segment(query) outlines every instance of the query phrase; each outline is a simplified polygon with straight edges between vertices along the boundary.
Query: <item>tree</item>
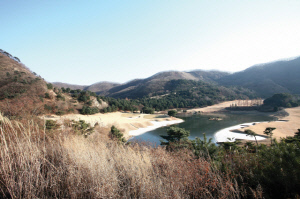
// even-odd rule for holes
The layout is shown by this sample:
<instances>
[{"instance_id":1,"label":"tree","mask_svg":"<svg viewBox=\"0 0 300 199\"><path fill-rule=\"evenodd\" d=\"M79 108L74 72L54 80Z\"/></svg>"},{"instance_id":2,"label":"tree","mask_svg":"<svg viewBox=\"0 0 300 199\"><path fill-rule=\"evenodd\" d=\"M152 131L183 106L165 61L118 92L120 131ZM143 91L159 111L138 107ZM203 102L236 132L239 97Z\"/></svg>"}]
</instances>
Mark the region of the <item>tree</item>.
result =
<instances>
[{"instance_id":1,"label":"tree","mask_svg":"<svg viewBox=\"0 0 300 199\"><path fill-rule=\"evenodd\" d=\"M255 138L256 144L258 147L258 143L256 138L257 134L253 131L249 129L248 129L244 131L247 135L248 136L253 136Z\"/></svg>"},{"instance_id":2,"label":"tree","mask_svg":"<svg viewBox=\"0 0 300 199\"><path fill-rule=\"evenodd\" d=\"M173 117L177 114L177 111L175 110L170 110L169 112L168 110L168 115L170 116L174 116Z\"/></svg>"},{"instance_id":3,"label":"tree","mask_svg":"<svg viewBox=\"0 0 300 199\"><path fill-rule=\"evenodd\" d=\"M272 135L273 135L272 131L273 131L277 128L271 127L267 127L264 132L264 134L265 134L270 137L271 141L271 146L272 144Z\"/></svg>"},{"instance_id":4,"label":"tree","mask_svg":"<svg viewBox=\"0 0 300 199\"><path fill-rule=\"evenodd\" d=\"M154 109L152 108L147 107L143 107L142 112L148 114L153 114L154 113Z\"/></svg>"},{"instance_id":5,"label":"tree","mask_svg":"<svg viewBox=\"0 0 300 199\"><path fill-rule=\"evenodd\" d=\"M192 141L192 143L194 150L195 155L199 157L200 156L202 156L207 159L210 158L211 158L215 159L218 151L218 148L215 143L212 142L212 138L209 138L208 141L205 133L203 133L203 134L204 137L202 141L200 138L196 137L195 140Z\"/></svg>"},{"instance_id":6,"label":"tree","mask_svg":"<svg viewBox=\"0 0 300 199\"><path fill-rule=\"evenodd\" d=\"M166 145L168 150L173 149L171 150L182 148L186 148L191 147L191 142L188 138L190 134L190 131L186 130L183 128L173 126L167 129L167 134L169 135L159 135L166 140L167 140L167 142L161 141L161 145Z\"/></svg>"}]
</instances>

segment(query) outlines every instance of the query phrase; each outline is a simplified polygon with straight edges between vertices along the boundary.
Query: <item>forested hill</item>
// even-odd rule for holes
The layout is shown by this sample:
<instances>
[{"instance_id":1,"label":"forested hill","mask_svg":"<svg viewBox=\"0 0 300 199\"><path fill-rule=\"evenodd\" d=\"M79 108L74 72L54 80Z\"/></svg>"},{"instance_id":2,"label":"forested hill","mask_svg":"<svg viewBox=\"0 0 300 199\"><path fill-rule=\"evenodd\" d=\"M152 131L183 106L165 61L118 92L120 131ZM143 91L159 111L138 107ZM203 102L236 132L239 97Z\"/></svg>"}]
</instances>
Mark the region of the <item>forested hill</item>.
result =
<instances>
[{"instance_id":1,"label":"forested hill","mask_svg":"<svg viewBox=\"0 0 300 199\"><path fill-rule=\"evenodd\" d=\"M169 108L174 108L201 107L210 105L224 101L238 99L243 99L254 98L256 97L254 93L246 89L240 88L227 88L222 86L218 86L208 83L201 81L185 80L179 79L167 81L161 89L167 91L162 93L164 95L159 95L159 93L153 93L156 95L153 97L140 99L144 106L156 108L154 109L158 110L163 110Z\"/></svg>"},{"instance_id":2,"label":"forested hill","mask_svg":"<svg viewBox=\"0 0 300 199\"><path fill-rule=\"evenodd\" d=\"M269 97L276 93L283 93L300 94L300 82L299 78L300 70L300 57L297 58L292 60L290 60L273 62L260 65L253 66L243 71L232 74L221 78L216 81L221 85L228 86L241 86L255 91L259 96L264 97Z\"/></svg>"}]
</instances>

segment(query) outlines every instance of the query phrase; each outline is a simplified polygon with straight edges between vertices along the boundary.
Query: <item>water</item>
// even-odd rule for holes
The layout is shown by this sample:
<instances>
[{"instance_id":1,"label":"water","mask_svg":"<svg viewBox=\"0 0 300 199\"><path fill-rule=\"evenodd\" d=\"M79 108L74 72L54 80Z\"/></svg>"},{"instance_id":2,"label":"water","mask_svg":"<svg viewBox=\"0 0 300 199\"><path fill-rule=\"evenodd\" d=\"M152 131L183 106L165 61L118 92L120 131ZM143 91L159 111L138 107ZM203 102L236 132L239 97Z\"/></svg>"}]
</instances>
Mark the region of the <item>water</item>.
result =
<instances>
[{"instance_id":1,"label":"water","mask_svg":"<svg viewBox=\"0 0 300 199\"><path fill-rule=\"evenodd\" d=\"M220 130L232 126L244 123L258 122L275 120L274 117L267 116L263 114L255 113L228 113L224 114L220 114L200 115L176 116L179 118L183 119L185 122L177 124L171 126L177 126L181 128L184 128L190 131L190 139L195 139L195 137L203 138L203 133L205 133L207 138L212 138L214 143L215 141L214 134ZM153 144L159 145L162 139L159 135L167 135L166 131L168 127L162 127L134 137L129 140L132 141L138 141L149 142ZM213 117L219 117L223 119L220 121L208 120Z\"/></svg>"}]
</instances>

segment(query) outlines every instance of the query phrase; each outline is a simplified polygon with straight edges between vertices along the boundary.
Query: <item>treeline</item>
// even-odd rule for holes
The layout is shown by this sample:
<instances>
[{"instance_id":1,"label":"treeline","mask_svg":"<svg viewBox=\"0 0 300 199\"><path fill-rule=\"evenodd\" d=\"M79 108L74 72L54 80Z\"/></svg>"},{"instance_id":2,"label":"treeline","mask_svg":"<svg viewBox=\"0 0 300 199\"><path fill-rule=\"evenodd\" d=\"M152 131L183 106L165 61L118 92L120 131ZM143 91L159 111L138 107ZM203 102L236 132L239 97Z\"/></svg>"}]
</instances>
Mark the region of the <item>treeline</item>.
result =
<instances>
[{"instance_id":1,"label":"treeline","mask_svg":"<svg viewBox=\"0 0 300 199\"><path fill-rule=\"evenodd\" d=\"M279 107L283 107L287 108L296 107L300 105L300 97L295 95L293 95L286 93L278 93L280 94L275 94L271 97L264 100L263 105L266 106L274 107L275 109Z\"/></svg>"},{"instance_id":2,"label":"treeline","mask_svg":"<svg viewBox=\"0 0 300 199\"><path fill-rule=\"evenodd\" d=\"M165 88L168 92L167 94L161 93L156 93L157 97L146 97L139 100L144 106L153 108L158 111L175 108L184 108L203 107L208 106L224 101L228 101L236 99L241 99L256 98L255 94L246 89L238 88L232 88L218 87L214 85L199 81L185 80L171 80L166 84ZM163 95L160 98L159 94Z\"/></svg>"},{"instance_id":3,"label":"treeline","mask_svg":"<svg viewBox=\"0 0 300 199\"><path fill-rule=\"evenodd\" d=\"M153 97L145 97L137 99L117 99L110 97L100 96L93 92L78 89L74 90L62 87L61 90L64 93L68 93L75 99L85 104L83 109L81 111L82 114L93 114L99 112L108 113L106 112L125 111L129 111L133 112L140 111L146 113L152 113L155 111L161 111L176 108L185 108L202 107L209 106L224 101L238 99L244 99L253 98L256 96L249 91L241 88L232 88L218 87L214 85L199 81L185 80L171 80L166 83L163 89L163 91L155 93ZM99 103L106 102L109 106L99 110L91 107L91 96L96 97Z\"/></svg>"}]
</instances>

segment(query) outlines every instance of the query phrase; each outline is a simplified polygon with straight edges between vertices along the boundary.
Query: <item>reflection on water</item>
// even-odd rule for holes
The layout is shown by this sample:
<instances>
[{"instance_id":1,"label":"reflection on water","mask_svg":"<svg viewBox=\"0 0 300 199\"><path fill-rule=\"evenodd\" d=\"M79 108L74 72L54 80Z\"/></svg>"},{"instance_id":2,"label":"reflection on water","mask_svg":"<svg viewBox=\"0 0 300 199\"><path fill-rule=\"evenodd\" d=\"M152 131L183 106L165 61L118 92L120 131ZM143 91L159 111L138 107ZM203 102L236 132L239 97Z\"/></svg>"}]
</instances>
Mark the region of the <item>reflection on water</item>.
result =
<instances>
[{"instance_id":1,"label":"reflection on water","mask_svg":"<svg viewBox=\"0 0 300 199\"><path fill-rule=\"evenodd\" d=\"M255 122L270 121L275 120L275 118L261 114L257 113L257 114L253 113L249 114L241 114L227 113L225 114L219 114L201 115L197 115L181 116L177 117L184 120L185 122L179 124L173 125L179 127L184 128L190 131L190 139L194 139L196 137L203 138L203 133L205 133L208 138L212 138L215 143L214 134L218 131L225 128L243 123ZM130 141L139 141L155 143L159 146L161 138L160 135L166 135L166 129L169 127L162 127L135 137L131 138ZM219 121L215 120L208 120L211 118L215 118L218 117L223 119Z\"/></svg>"}]
</instances>

